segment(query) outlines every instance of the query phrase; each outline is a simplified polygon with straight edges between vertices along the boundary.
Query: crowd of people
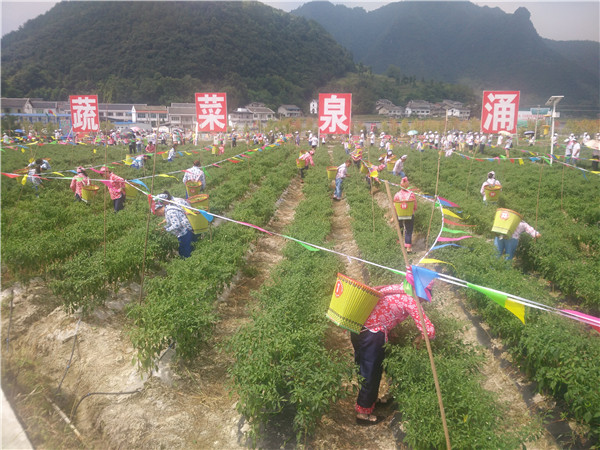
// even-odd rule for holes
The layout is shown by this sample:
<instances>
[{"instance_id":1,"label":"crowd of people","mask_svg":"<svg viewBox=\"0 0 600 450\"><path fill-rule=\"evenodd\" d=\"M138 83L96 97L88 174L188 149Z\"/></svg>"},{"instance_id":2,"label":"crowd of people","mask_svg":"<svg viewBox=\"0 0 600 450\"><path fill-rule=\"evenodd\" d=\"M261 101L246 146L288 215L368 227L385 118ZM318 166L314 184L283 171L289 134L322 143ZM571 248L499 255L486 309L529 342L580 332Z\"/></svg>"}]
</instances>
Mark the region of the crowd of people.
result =
<instances>
[{"instance_id":1,"label":"crowd of people","mask_svg":"<svg viewBox=\"0 0 600 450\"><path fill-rule=\"evenodd\" d=\"M426 287L426 299L419 299L413 292L414 281L409 267L406 281L402 283L375 287L381 296L359 333L351 333L351 341L360 376L360 386L355 405L356 423L365 426L375 425L383 420L383 416L376 414L378 408L386 407L388 399L379 396L385 356L385 345L388 341L390 331L410 316L421 334L414 340L417 346L424 338L435 339L435 327L417 304L420 300L431 300L432 284ZM392 166L392 176L400 178L400 188L395 194L393 199L395 203L412 202L411 214L396 217L403 234L405 251L411 254L415 214L417 210L417 198L410 186L405 165L409 155L394 156L392 137L381 135L379 148L386 152L378 158L378 165L369 166L362 158L365 142L375 147L375 137L362 134L358 140L343 139L343 144L347 154L344 162L337 167L333 200L338 201L342 200L343 185L352 164L358 162L359 170L363 165L370 168L366 176L370 188L373 171L382 171ZM186 189L186 198L173 197L168 190L152 197L152 213L162 219L156 226L178 239L178 253L183 258L189 258L198 239L188 217L186 209L190 208L188 183L194 183L203 192L206 186L206 177L199 159L190 168L186 169L182 181ZM449 146L453 148L468 147L470 151L481 153L490 140L486 135L451 134L439 138L435 133L422 141L434 148ZM509 261L514 258L520 235L525 233L537 239L542 235L522 219L513 232L495 235L494 243L499 258L504 257ZM125 180L106 167L101 167L98 172L104 179L116 214L124 208L126 199ZM306 171L315 166L313 158L319 146L319 138L310 132L306 139L309 150L301 150L297 159L305 164L299 168L300 181L304 181ZM48 159L39 158L28 165L28 179L36 189L41 185L40 173L52 170ZM79 166L70 186L76 201L82 201L82 190L91 183L86 168ZM484 204L495 205L494 200L487 197L490 187L501 189L502 185L494 172L490 170L480 189ZM151 156L148 151L135 157L131 163L132 167L141 168ZM577 158L577 138L570 137L569 143L574 142L569 148L571 157ZM168 155L168 161L173 161L179 143L174 141ZM297 131L294 136L295 146L302 146L300 136ZM264 142L277 139L277 135L266 134ZM138 153L137 140L134 153ZM508 138L503 144L511 144Z\"/></svg>"}]
</instances>

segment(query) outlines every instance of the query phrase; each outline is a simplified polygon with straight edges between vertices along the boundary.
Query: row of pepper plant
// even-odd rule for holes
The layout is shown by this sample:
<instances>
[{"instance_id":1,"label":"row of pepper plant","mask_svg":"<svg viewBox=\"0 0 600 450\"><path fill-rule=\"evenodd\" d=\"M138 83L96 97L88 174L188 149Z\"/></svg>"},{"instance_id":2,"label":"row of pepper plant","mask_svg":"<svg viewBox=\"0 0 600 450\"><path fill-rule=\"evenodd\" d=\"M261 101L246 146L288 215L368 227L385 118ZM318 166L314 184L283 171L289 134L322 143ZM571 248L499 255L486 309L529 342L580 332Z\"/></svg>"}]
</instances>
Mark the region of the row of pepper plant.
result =
<instances>
[{"instance_id":1,"label":"row of pepper plant","mask_svg":"<svg viewBox=\"0 0 600 450\"><path fill-rule=\"evenodd\" d=\"M330 324L325 316L336 274L342 267L341 261L328 252L308 250L296 242L288 241L282 249L284 260L270 272L270 278L256 294L257 302L249 323L238 331L228 343L227 348L235 360L229 371L235 391L239 397L237 408L251 423L251 436L256 444L266 426L282 414L291 414L297 442L308 438L319 420L336 400L348 394L345 387L353 374L352 358L328 347L326 336ZM295 210L294 221L283 230L286 235L324 247L330 247L331 221L333 212L331 204L329 182L323 180L329 159L326 152L319 150L315 156L315 167L308 170L303 187L303 198Z\"/></svg>"},{"instance_id":2,"label":"row of pepper plant","mask_svg":"<svg viewBox=\"0 0 600 450\"><path fill-rule=\"evenodd\" d=\"M144 369L151 369L156 358L168 345L175 343L178 357L189 361L200 353L218 319L216 311L216 300L226 287L230 285L234 277L245 265L245 256L257 235L257 230L227 221L212 229L211 236L198 241L190 258L183 260L175 258L164 267L167 275L150 278L145 285L145 297L143 303L132 306L128 314L133 324L130 336L137 353L137 360ZM294 164L295 152L287 145L268 150L254 156L252 168L255 172L252 176L256 186L250 184L248 167L229 172L228 180L212 190L217 198L221 198L221 208L227 208L226 216L234 220L250 223L261 227L266 225L276 210L276 202L289 183L291 176L295 174Z\"/></svg>"},{"instance_id":3,"label":"row of pepper plant","mask_svg":"<svg viewBox=\"0 0 600 450\"><path fill-rule=\"evenodd\" d=\"M599 180L597 175L589 174L585 177L576 169L527 160L522 164L502 160L498 162L480 161L454 156L448 158L433 151L410 152L407 173L424 192L433 193L435 189L438 159L440 164L438 194L460 205L463 222L472 225L476 238L461 241L463 248L442 248L431 256L451 263L440 270L472 283L500 290L555 307L583 311L597 316L599 301L597 274L599 270L600 232L598 228L600 206L596 200ZM489 326L493 335L500 338L520 368L536 383L539 391L554 397L565 411L568 417L581 425L579 435L573 436L578 445L598 445L600 437L600 393L597 388L600 381L600 343L596 332L588 327L549 313L527 308L525 326L509 312L481 294L467 288L466 293L469 303ZM498 206L518 211L526 221L540 231L543 236L535 241L527 235L521 236L515 263L497 259L490 232L497 206L483 204L479 189L488 172L493 169L503 186L502 198Z\"/></svg>"},{"instance_id":4,"label":"row of pepper plant","mask_svg":"<svg viewBox=\"0 0 600 450\"><path fill-rule=\"evenodd\" d=\"M515 448L536 437L540 431L540 423L520 424L514 419L508 419L505 413L509 409L481 386L482 376L478 369L485 358L477 348L462 341L460 335L462 324L444 314L443 310L437 307L434 287L433 303L425 305L426 313L436 326L436 338L431 342L444 405L450 440L453 446L459 448L487 447L492 448ZM402 419L404 435L403 442L413 448L437 448L445 446L445 439L429 360L423 348L417 349L410 344L419 332L408 319L394 330L386 347L385 369L390 381L391 393L398 404ZM364 175L353 171L346 189L354 238L364 259L398 270L405 270L405 262L399 245L397 231L388 223L389 209L380 207L370 194ZM428 232L432 203L419 200L419 207L415 216L415 235L425 236ZM402 282L402 277L388 270L367 264L371 285L378 285ZM431 234L436 235L441 225L441 218L436 209L431 226ZM418 179L411 177L411 186L418 185ZM399 189L392 185L390 188L392 195ZM385 184L377 187L386 194ZM398 183L398 178L391 178L392 183ZM385 171L380 178L386 177Z\"/></svg>"}]
</instances>

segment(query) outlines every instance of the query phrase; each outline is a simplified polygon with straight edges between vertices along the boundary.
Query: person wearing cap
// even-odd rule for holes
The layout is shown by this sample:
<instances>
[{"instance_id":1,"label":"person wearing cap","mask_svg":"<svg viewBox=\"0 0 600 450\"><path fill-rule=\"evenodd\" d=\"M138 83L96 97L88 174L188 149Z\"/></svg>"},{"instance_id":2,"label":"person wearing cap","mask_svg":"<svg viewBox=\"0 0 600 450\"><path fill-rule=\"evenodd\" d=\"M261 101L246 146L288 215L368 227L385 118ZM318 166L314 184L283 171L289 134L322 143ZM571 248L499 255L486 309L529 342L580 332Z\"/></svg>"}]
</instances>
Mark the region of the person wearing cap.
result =
<instances>
[{"instance_id":1,"label":"person wearing cap","mask_svg":"<svg viewBox=\"0 0 600 450\"><path fill-rule=\"evenodd\" d=\"M526 233L535 238L541 237L540 233L527 223L525 221L521 221L516 228L510 238L506 236L497 235L493 241L497 251L497 257L500 258L505 252L507 261L513 259L518 244L519 238L522 233Z\"/></svg>"},{"instance_id":2,"label":"person wearing cap","mask_svg":"<svg viewBox=\"0 0 600 450\"><path fill-rule=\"evenodd\" d=\"M298 131L296 131L295 134L295 144L297 147L300 146L300 135Z\"/></svg>"},{"instance_id":3,"label":"person wearing cap","mask_svg":"<svg viewBox=\"0 0 600 450\"><path fill-rule=\"evenodd\" d=\"M398 217L398 222L401 229L404 228L404 243L407 253L412 253L412 235L414 227L414 214L417 209L417 204L415 194L409 190L409 181L407 177L401 179L401 189L394 195L394 202L400 202L412 200L414 203L413 214L410 218L402 220Z\"/></svg>"},{"instance_id":4,"label":"person wearing cap","mask_svg":"<svg viewBox=\"0 0 600 450\"><path fill-rule=\"evenodd\" d=\"M513 143L512 136L508 136L506 142L504 146L506 159L507 158L510 158L510 149L511 149L513 145L511 144Z\"/></svg>"},{"instance_id":5,"label":"person wearing cap","mask_svg":"<svg viewBox=\"0 0 600 450\"><path fill-rule=\"evenodd\" d=\"M573 140L572 152L573 164L575 167L577 164L578 159L579 161L580 155L581 146L579 143L577 137L574 137Z\"/></svg>"},{"instance_id":6,"label":"person wearing cap","mask_svg":"<svg viewBox=\"0 0 600 450\"><path fill-rule=\"evenodd\" d=\"M414 340L414 344L418 347L426 334L431 341L435 338L435 327L423 311L424 330L421 322L416 301L412 294L414 282L411 268L407 267L406 281L400 284L373 287L382 295L367 319L360 333L351 333L351 342L353 346L355 362L358 366L361 379L360 388L354 408L356 413L356 424L366 426L374 425L382 421L384 417L374 414L376 408L387 404L385 397L378 400L380 384L383 373L383 364L385 357L385 345L388 341L390 331L410 316L421 334ZM426 300L431 301L432 282L425 289Z\"/></svg>"},{"instance_id":7,"label":"person wearing cap","mask_svg":"<svg viewBox=\"0 0 600 450\"><path fill-rule=\"evenodd\" d=\"M395 158L392 150L388 150L383 160L383 164L386 164L391 161Z\"/></svg>"},{"instance_id":8,"label":"person wearing cap","mask_svg":"<svg viewBox=\"0 0 600 450\"><path fill-rule=\"evenodd\" d=\"M312 135L309 140L312 148L314 150L317 148L318 144L318 136L316 135Z\"/></svg>"},{"instance_id":9,"label":"person wearing cap","mask_svg":"<svg viewBox=\"0 0 600 450\"><path fill-rule=\"evenodd\" d=\"M483 133L482 133L479 139L479 153L484 154L485 147L487 142L487 138L485 134Z\"/></svg>"},{"instance_id":10,"label":"person wearing cap","mask_svg":"<svg viewBox=\"0 0 600 450\"><path fill-rule=\"evenodd\" d=\"M488 174L487 178L483 183L481 187L480 192L483 197L483 202L485 203L487 202L485 188L487 186L497 186L501 187L501 183L495 178L495 172L491 170Z\"/></svg>"},{"instance_id":11,"label":"person wearing cap","mask_svg":"<svg viewBox=\"0 0 600 450\"><path fill-rule=\"evenodd\" d=\"M347 172L348 167L352 164L352 160L348 159L345 163L339 166L336 174L335 183L335 190L334 194L333 199L338 201L342 199L342 193L343 181L348 175L348 170Z\"/></svg>"},{"instance_id":12,"label":"person wearing cap","mask_svg":"<svg viewBox=\"0 0 600 450\"><path fill-rule=\"evenodd\" d=\"M174 142L171 148L168 153L168 156L167 161L172 162L175 156L176 149L178 145L178 143L176 142Z\"/></svg>"},{"instance_id":13,"label":"person wearing cap","mask_svg":"<svg viewBox=\"0 0 600 450\"><path fill-rule=\"evenodd\" d=\"M90 180L84 168L80 166L76 169L77 174L73 177L70 185L70 189L75 193L74 201L82 201L82 190L83 186L90 186Z\"/></svg>"},{"instance_id":14,"label":"person wearing cap","mask_svg":"<svg viewBox=\"0 0 600 450\"><path fill-rule=\"evenodd\" d=\"M314 150L310 150L303 153L298 159L303 160L305 161L305 165L304 167L299 169L301 178L301 182L303 182L304 176L305 176L304 171L308 169L310 165L311 166L314 166L313 156L314 154Z\"/></svg>"},{"instance_id":15,"label":"person wearing cap","mask_svg":"<svg viewBox=\"0 0 600 450\"><path fill-rule=\"evenodd\" d=\"M396 162L392 171L394 175L401 176L399 177L403 178L406 176L404 172L404 168L403 165L407 158L407 155L404 155Z\"/></svg>"},{"instance_id":16,"label":"person wearing cap","mask_svg":"<svg viewBox=\"0 0 600 450\"><path fill-rule=\"evenodd\" d=\"M572 154L572 150L575 142L574 140L574 136L572 134L570 137L565 140L566 144L565 151L565 161L566 163L570 163Z\"/></svg>"},{"instance_id":17,"label":"person wearing cap","mask_svg":"<svg viewBox=\"0 0 600 450\"><path fill-rule=\"evenodd\" d=\"M100 172L105 178L109 180L107 183L105 183L109 191L110 196L113 201L114 211L116 213L121 210L124 209L126 196L125 195L125 180L115 174L106 167L101 167Z\"/></svg>"},{"instance_id":18,"label":"person wearing cap","mask_svg":"<svg viewBox=\"0 0 600 450\"><path fill-rule=\"evenodd\" d=\"M192 243L195 238L192 227L184 211L183 206L189 206L189 203L183 199L174 199L167 190L153 198L156 202L154 209L154 214L165 219L159 225L165 224L164 230L174 235L178 239L179 245L178 253L181 257L186 258L191 257Z\"/></svg>"},{"instance_id":19,"label":"person wearing cap","mask_svg":"<svg viewBox=\"0 0 600 450\"><path fill-rule=\"evenodd\" d=\"M201 167L201 163L199 160L195 160L191 168L185 170L185 174L182 181L184 185L188 182L201 182L201 186L200 190L204 192L205 186L205 174ZM188 198L187 189L186 190L186 198Z\"/></svg>"}]
</instances>

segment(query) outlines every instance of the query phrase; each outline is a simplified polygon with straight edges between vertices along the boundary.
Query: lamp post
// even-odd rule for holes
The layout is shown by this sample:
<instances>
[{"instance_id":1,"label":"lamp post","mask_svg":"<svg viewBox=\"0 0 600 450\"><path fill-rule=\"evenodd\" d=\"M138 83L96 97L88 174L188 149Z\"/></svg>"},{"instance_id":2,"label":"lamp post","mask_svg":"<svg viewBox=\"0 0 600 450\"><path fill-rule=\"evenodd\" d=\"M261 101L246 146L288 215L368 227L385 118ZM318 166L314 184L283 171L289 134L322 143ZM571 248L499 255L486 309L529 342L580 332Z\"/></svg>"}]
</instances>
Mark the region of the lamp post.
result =
<instances>
[{"instance_id":1,"label":"lamp post","mask_svg":"<svg viewBox=\"0 0 600 450\"><path fill-rule=\"evenodd\" d=\"M550 164L552 164L553 157L554 141L555 118L556 116L556 106L565 96L551 96L547 102L546 101L546 106L552 106L551 127L551 157Z\"/></svg>"}]
</instances>

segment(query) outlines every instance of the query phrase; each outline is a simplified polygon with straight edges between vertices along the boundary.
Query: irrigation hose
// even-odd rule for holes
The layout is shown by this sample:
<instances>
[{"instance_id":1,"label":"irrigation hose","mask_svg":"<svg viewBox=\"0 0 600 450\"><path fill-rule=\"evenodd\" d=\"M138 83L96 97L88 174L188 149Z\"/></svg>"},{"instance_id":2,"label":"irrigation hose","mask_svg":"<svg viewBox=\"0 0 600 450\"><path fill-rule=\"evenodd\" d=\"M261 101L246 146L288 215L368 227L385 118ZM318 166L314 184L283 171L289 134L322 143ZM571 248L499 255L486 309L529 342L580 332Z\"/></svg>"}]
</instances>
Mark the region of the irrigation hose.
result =
<instances>
[{"instance_id":1,"label":"irrigation hose","mask_svg":"<svg viewBox=\"0 0 600 450\"><path fill-rule=\"evenodd\" d=\"M63 382L71 365L72 360L74 353L77 340L78 336L78 330L81 320L81 318L77 321L75 333L72 349L71 354L64 373L62 378L56 390L55 395L56 396L59 392L61 388Z\"/></svg>"},{"instance_id":2,"label":"irrigation hose","mask_svg":"<svg viewBox=\"0 0 600 450\"><path fill-rule=\"evenodd\" d=\"M10 340L9 338L10 336L10 331L12 319L13 309L13 299L14 293L12 297L11 295L10 307L9 320L7 330L6 345L6 349L8 353L10 350L9 344Z\"/></svg>"},{"instance_id":3,"label":"irrigation hose","mask_svg":"<svg viewBox=\"0 0 600 450\"><path fill-rule=\"evenodd\" d=\"M90 392L86 394L79 400L74 409L71 415L71 421L75 416L76 412L79 406L84 399L90 396L95 395L130 395L141 392L143 390L141 389L137 389L133 391L111 392Z\"/></svg>"}]
</instances>

